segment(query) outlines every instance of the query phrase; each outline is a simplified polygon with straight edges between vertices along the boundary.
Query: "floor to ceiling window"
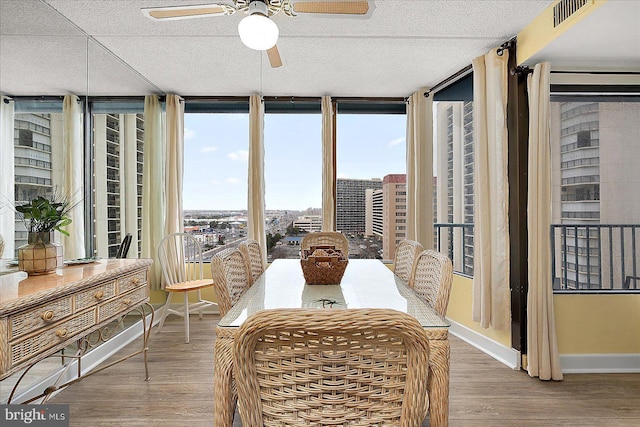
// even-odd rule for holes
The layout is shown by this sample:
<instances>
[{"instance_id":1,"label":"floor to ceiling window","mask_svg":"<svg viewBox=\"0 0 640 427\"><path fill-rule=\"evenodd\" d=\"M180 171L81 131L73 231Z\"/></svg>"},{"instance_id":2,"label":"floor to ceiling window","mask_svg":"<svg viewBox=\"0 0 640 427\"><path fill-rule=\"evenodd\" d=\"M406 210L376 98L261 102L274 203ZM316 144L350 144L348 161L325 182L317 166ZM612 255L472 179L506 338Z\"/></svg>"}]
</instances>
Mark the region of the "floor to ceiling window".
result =
<instances>
[{"instance_id":1,"label":"floor to ceiling window","mask_svg":"<svg viewBox=\"0 0 640 427\"><path fill-rule=\"evenodd\" d=\"M336 135L336 171L337 175L336 190L336 229L347 236L350 241L349 257L354 258L372 258L392 260L397 243L406 237L406 104L401 101L382 103L367 102L353 103L338 101Z\"/></svg>"},{"instance_id":2,"label":"floor to ceiling window","mask_svg":"<svg viewBox=\"0 0 640 427\"><path fill-rule=\"evenodd\" d=\"M114 257L122 241L128 233L133 237L127 256L136 257L140 255L142 195L144 134L143 100L140 99L115 102L103 102L95 101L91 103L92 119L93 185L93 197L94 255L101 257Z\"/></svg>"},{"instance_id":3,"label":"floor to ceiling window","mask_svg":"<svg viewBox=\"0 0 640 427\"><path fill-rule=\"evenodd\" d=\"M306 101L300 100L283 102L267 101L265 107L264 134L265 158L265 196L266 212L265 225L268 261L279 258L299 258L300 241L303 235L309 232L321 231L322 216L322 119L320 111L320 99Z\"/></svg>"},{"instance_id":4,"label":"floor to ceiling window","mask_svg":"<svg viewBox=\"0 0 640 427\"><path fill-rule=\"evenodd\" d=\"M183 202L185 231L193 233L203 246L205 259L209 259L217 252L225 248L235 245L246 238L247 212L247 185L249 125L248 104L245 102L237 111L231 112L223 107L213 105L209 112L203 112L203 106L196 104L197 112L190 112L187 102L184 120L184 165Z\"/></svg>"},{"instance_id":5,"label":"floor to ceiling window","mask_svg":"<svg viewBox=\"0 0 640 427\"><path fill-rule=\"evenodd\" d=\"M63 132L62 115L62 100L42 100L38 102L30 100L25 100L20 102L16 102L14 120L14 201L3 201L2 205L11 203L15 206L29 202L39 196L60 198L65 196L62 189L63 170L62 145ZM14 241L16 254L19 247L27 243L27 230L20 218L16 216Z\"/></svg>"},{"instance_id":6,"label":"floor to ceiling window","mask_svg":"<svg viewBox=\"0 0 640 427\"><path fill-rule=\"evenodd\" d=\"M640 259L636 254L640 239L640 170L637 165L640 154L640 98L631 96L568 95L560 92L552 96L551 110L552 186L552 275L555 290L560 292L593 291L620 291L640 289Z\"/></svg>"},{"instance_id":7,"label":"floor to ceiling window","mask_svg":"<svg viewBox=\"0 0 640 427\"><path fill-rule=\"evenodd\" d=\"M474 230L474 139L472 74L468 74L449 86L433 94L434 98L433 110L434 180L434 220L435 248L449 256L453 263L454 272L473 277Z\"/></svg>"}]
</instances>

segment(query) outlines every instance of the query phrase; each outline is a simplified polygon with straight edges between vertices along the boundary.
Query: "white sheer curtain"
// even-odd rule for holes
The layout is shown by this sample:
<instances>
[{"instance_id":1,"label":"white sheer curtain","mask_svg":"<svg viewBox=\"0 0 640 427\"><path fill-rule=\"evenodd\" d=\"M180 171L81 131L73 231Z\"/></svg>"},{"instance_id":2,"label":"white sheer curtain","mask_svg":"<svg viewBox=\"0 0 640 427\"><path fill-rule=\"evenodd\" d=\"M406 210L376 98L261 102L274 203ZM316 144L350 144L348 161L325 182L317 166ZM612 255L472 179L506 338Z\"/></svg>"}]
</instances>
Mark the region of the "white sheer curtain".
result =
<instances>
[{"instance_id":1,"label":"white sheer curtain","mask_svg":"<svg viewBox=\"0 0 640 427\"><path fill-rule=\"evenodd\" d=\"M527 318L527 358L529 375L544 380L562 380L563 376L559 358L555 325L551 273L551 247L550 236L551 214L551 167L549 113L549 89L550 63L542 63L535 66L533 74L528 76L529 118L529 151L528 170L533 173L528 173L528 200L527 215L529 268L528 273Z\"/></svg>"},{"instance_id":2,"label":"white sheer curtain","mask_svg":"<svg viewBox=\"0 0 640 427\"><path fill-rule=\"evenodd\" d=\"M84 258L86 256L85 241L84 216L84 135L83 114L79 97L69 94L64 96L63 105L63 156L64 160L63 193L75 207L69 213L72 223L64 229L69 232L69 236L61 235L65 258L70 259Z\"/></svg>"},{"instance_id":3,"label":"white sheer curtain","mask_svg":"<svg viewBox=\"0 0 640 427\"><path fill-rule=\"evenodd\" d=\"M323 165L322 180L323 184L322 189L322 230L327 232L331 231L335 231L336 221L336 176L335 153L336 149L335 140L335 129L334 127L335 113L330 96L322 96L322 159Z\"/></svg>"},{"instance_id":4,"label":"white sheer curtain","mask_svg":"<svg viewBox=\"0 0 640 427\"><path fill-rule=\"evenodd\" d=\"M407 113L406 145L407 149L407 227L406 238L420 242L426 248L433 248L433 102L433 98L424 96L425 90L421 90L411 95L408 102Z\"/></svg>"},{"instance_id":5,"label":"white sheer curtain","mask_svg":"<svg viewBox=\"0 0 640 427\"><path fill-rule=\"evenodd\" d=\"M13 258L15 249L15 212L13 206L15 200L14 179L15 181L14 156L14 102L5 96L0 95L0 169L2 177L0 180L0 234L4 241L4 251L0 253L0 257Z\"/></svg>"},{"instance_id":6,"label":"white sheer curtain","mask_svg":"<svg viewBox=\"0 0 640 427\"><path fill-rule=\"evenodd\" d=\"M489 52L473 60L474 108L473 114L474 128L475 178L474 199L474 243L473 320L480 323L483 328L493 327L498 330L509 330L511 317L509 282L508 192L506 107L507 101L508 51L504 49L502 57L497 55L495 48Z\"/></svg>"},{"instance_id":7,"label":"white sheer curtain","mask_svg":"<svg viewBox=\"0 0 640 427\"><path fill-rule=\"evenodd\" d=\"M264 106L261 96L257 95L251 95L250 100L250 106L249 119L250 123L249 134L248 190L248 222L247 226L248 230L247 234L248 238L256 240L260 245L264 263L266 264L265 206L265 199L264 192L265 188L264 179Z\"/></svg>"},{"instance_id":8,"label":"white sheer curtain","mask_svg":"<svg viewBox=\"0 0 640 427\"><path fill-rule=\"evenodd\" d=\"M145 130L144 134L142 210L142 224L141 257L154 259L154 263L150 271L150 285L152 289L161 289L161 269L158 261L157 250L160 242L164 235L165 222L165 143L162 107L157 95L149 95L145 97L144 114L144 122Z\"/></svg>"},{"instance_id":9,"label":"white sheer curtain","mask_svg":"<svg viewBox=\"0 0 640 427\"><path fill-rule=\"evenodd\" d=\"M167 138L166 175L166 202L167 206L166 225L166 234L184 231L183 218L183 206L182 202L183 186L184 158L184 101L179 95L167 95L166 102Z\"/></svg>"}]
</instances>

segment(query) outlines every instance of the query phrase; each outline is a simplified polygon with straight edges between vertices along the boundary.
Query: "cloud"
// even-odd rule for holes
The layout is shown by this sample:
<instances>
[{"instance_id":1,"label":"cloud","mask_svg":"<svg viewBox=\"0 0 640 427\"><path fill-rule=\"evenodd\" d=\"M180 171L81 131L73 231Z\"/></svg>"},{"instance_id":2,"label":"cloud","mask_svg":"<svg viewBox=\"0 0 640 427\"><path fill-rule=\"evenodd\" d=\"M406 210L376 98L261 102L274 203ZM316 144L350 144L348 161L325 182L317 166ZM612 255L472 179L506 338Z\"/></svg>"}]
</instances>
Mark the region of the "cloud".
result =
<instances>
[{"instance_id":1,"label":"cloud","mask_svg":"<svg viewBox=\"0 0 640 427\"><path fill-rule=\"evenodd\" d=\"M337 176L337 178L339 178L343 179L348 178L348 175L347 175L343 173L338 173Z\"/></svg>"},{"instance_id":2,"label":"cloud","mask_svg":"<svg viewBox=\"0 0 640 427\"><path fill-rule=\"evenodd\" d=\"M388 147L396 146L397 145L405 142L405 137L401 137L399 138L392 140L394 141L389 142Z\"/></svg>"},{"instance_id":3,"label":"cloud","mask_svg":"<svg viewBox=\"0 0 640 427\"><path fill-rule=\"evenodd\" d=\"M218 147L216 146L204 146L206 147L202 147L200 151L202 153L207 153L214 152L218 150Z\"/></svg>"},{"instance_id":4,"label":"cloud","mask_svg":"<svg viewBox=\"0 0 640 427\"><path fill-rule=\"evenodd\" d=\"M237 150L237 151L229 153L228 157L230 160L247 162L248 160L248 156L249 152L246 150Z\"/></svg>"},{"instance_id":5,"label":"cloud","mask_svg":"<svg viewBox=\"0 0 640 427\"><path fill-rule=\"evenodd\" d=\"M219 183L219 181L214 179L215 180L211 180L210 183L213 185L218 185Z\"/></svg>"},{"instance_id":6,"label":"cloud","mask_svg":"<svg viewBox=\"0 0 640 427\"><path fill-rule=\"evenodd\" d=\"M186 128L184 128L184 139L185 141L188 140L195 138L196 134L196 133L194 130Z\"/></svg>"},{"instance_id":7,"label":"cloud","mask_svg":"<svg viewBox=\"0 0 640 427\"><path fill-rule=\"evenodd\" d=\"M227 178L223 181L228 184L238 184L240 182L237 178L229 177L231 178Z\"/></svg>"}]
</instances>

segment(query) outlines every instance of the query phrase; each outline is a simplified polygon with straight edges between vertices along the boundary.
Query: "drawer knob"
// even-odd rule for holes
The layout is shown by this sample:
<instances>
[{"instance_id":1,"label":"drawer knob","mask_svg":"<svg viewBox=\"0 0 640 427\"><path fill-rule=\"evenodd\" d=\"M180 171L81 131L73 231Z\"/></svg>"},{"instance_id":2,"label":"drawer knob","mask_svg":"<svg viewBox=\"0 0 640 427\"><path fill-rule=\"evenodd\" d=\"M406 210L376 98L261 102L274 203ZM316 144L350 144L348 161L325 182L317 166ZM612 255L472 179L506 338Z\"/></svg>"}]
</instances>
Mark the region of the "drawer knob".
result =
<instances>
[{"instance_id":1,"label":"drawer knob","mask_svg":"<svg viewBox=\"0 0 640 427\"><path fill-rule=\"evenodd\" d=\"M102 290L98 291L94 294L95 299L99 300L103 298L104 296L104 291Z\"/></svg>"},{"instance_id":2,"label":"drawer knob","mask_svg":"<svg viewBox=\"0 0 640 427\"><path fill-rule=\"evenodd\" d=\"M123 303L126 305L130 305L132 301L130 298L127 298L123 300Z\"/></svg>"},{"instance_id":3,"label":"drawer knob","mask_svg":"<svg viewBox=\"0 0 640 427\"><path fill-rule=\"evenodd\" d=\"M131 281L132 284L136 285L140 283L140 278L136 277L134 278L132 278Z\"/></svg>"},{"instance_id":4,"label":"drawer knob","mask_svg":"<svg viewBox=\"0 0 640 427\"><path fill-rule=\"evenodd\" d=\"M68 334L68 329L66 328L62 328L55 331L57 332L55 333L57 337L62 338L66 337Z\"/></svg>"},{"instance_id":5,"label":"drawer knob","mask_svg":"<svg viewBox=\"0 0 640 427\"><path fill-rule=\"evenodd\" d=\"M44 321L49 322L53 320L54 316L54 312L51 310L47 310L41 314L41 317Z\"/></svg>"}]
</instances>

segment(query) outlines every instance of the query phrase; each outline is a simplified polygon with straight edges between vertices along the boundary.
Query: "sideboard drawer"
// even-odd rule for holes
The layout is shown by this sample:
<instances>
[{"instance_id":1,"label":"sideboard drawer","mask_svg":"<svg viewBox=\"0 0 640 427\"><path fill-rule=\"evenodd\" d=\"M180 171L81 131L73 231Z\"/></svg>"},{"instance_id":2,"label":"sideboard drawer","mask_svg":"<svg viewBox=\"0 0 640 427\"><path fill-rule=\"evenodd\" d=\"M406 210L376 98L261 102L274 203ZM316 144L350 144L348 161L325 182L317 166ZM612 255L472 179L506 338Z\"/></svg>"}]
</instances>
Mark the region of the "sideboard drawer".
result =
<instances>
[{"instance_id":1,"label":"sideboard drawer","mask_svg":"<svg viewBox=\"0 0 640 427\"><path fill-rule=\"evenodd\" d=\"M11 340L30 332L34 331L42 327L48 326L61 320L72 313L73 307L73 296L67 296L53 301L39 307L10 316L10 325L11 329L10 336Z\"/></svg>"},{"instance_id":2,"label":"sideboard drawer","mask_svg":"<svg viewBox=\"0 0 640 427\"><path fill-rule=\"evenodd\" d=\"M136 273L119 279L119 286L118 293L122 294L128 291L139 287L147 282L147 270Z\"/></svg>"},{"instance_id":3,"label":"sideboard drawer","mask_svg":"<svg viewBox=\"0 0 640 427\"><path fill-rule=\"evenodd\" d=\"M79 293L76 295L75 306L75 311L77 312L106 301L116 295L116 282L115 280Z\"/></svg>"},{"instance_id":4,"label":"sideboard drawer","mask_svg":"<svg viewBox=\"0 0 640 427\"><path fill-rule=\"evenodd\" d=\"M69 319L58 324L51 324L48 328L22 340L10 343L11 361L11 365L13 366L27 359L32 358L52 347L54 347L72 338L81 332L90 328L95 325L96 315L96 308L80 313Z\"/></svg>"},{"instance_id":5,"label":"sideboard drawer","mask_svg":"<svg viewBox=\"0 0 640 427\"><path fill-rule=\"evenodd\" d=\"M138 306L149 298L149 291L146 285L128 293L124 294L113 300L99 306L98 309L98 323L105 321L119 314L123 314Z\"/></svg>"}]
</instances>

